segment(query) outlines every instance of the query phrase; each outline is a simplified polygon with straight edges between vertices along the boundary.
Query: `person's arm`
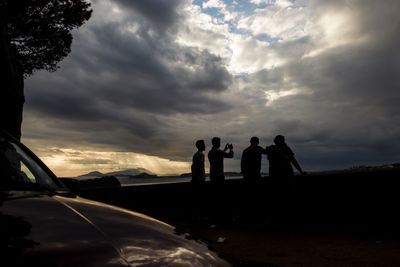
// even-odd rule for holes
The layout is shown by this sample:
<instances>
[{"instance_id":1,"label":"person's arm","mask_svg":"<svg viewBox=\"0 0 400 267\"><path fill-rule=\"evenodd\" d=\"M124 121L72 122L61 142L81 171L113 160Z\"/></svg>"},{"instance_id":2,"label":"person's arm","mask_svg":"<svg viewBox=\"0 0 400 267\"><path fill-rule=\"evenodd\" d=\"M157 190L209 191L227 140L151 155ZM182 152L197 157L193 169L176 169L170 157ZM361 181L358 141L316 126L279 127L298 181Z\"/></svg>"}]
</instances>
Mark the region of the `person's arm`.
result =
<instances>
[{"instance_id":1,"label":"person's arm","mask_svg":"<svg viewBox=\"0 0 400 267\"><path fill-rule=\"evenodd\" d=\"M308 174L300 167L300 164L299 164L294 156L294 155L291 157L291 161L293 165L301 174L302 175Z\"/></svg>"},{"instance_id":2,"label":"person's arm","mask_svg":"<svg viewBox=\"0 0 400 267\"><path fill-rule=\"evenodd\" d=\"M223 157L226 158L233 158L234 154L233 150L233 146L228 147L228 145L226 145L224 150L223 151ZM229 151L229 152L226 151L230 150Z\"/></svg>"},{"instance_id":3,"label":"person's arm","mask_svg":"<svg viewBox=\"0 0 400 267\"><path fill-rule=\"evenodd\" d=\"M264 148L260 146L261 155L262 154L267 155L267 154L268 150L267 152L268 147Z\"/></svg>"},{"instance_id":4,"label":"person's arm","mask_svg":"<svg viewBox=\"0 0 400 267\"><path fill-rule=\"evenodd\" d=\"M289 152L290 156L290 160L294 167L299 171L301 175L305 175L306 173L307 172L303 171L300 165L296 159L292 150L288 147Z\"/></svg>"},{"instance_id":5,"label":"person's arm","mask_svg":"<svg viewBox=\"0 0 400 267\"><path fill-rule=\"evenodd\" d=\"M241 160L241 173L243 173L244 167L245 163L244 165L243 153L242 155Z\"/></svg>"},{"instance_id":6,"label":"person's arm","mask_svg":"<svg viewBox=\"0 0 400 267\"><path fill-rule=\"evenodd\" d=\"M247 168L247 157L245 152L242 153L241 162L241 172L242 174L246 172Z\"/></svg>"},{"instance_id":7,"label":"person's arm","mask_svg":"<svg viewBox=\"0 0 400 267\"><path fill-rule=\"evenodd\" d=\"M194 154L192 158L192 163L191 167L192 179L196 179L197 177L197 165L196 154Z\"/></svg>"},{"instance_id":8,"label":"person's arm","mask_svg":"<svg viewBox=\"0 0 400 267\"><path fill-rule=\"evenodd\" d=\"M224 158L233 158L234 154L233 150L230 149L229 152L224 151Z\"/></svg>"},{"instance_id":9,"label":"person's arm","mask_svg":"<svg viewBox=\"0 0 400 267\"><path fill-rule=\"evenodd\" d=\"M192 166L197 167L198 163L198 161L197 154L195 153L192 158Z\"/></svg>"},{"instance_id":10,"label":"person's arm","mask_svg":"<svg viewBox=\"0 0 400 267\"><path fill-rule=\"evenodd\" d=\"M202 153L200 157L200 168L203 178L205 178L205 157L203 153Z\"/></svg>"}]
</instances>

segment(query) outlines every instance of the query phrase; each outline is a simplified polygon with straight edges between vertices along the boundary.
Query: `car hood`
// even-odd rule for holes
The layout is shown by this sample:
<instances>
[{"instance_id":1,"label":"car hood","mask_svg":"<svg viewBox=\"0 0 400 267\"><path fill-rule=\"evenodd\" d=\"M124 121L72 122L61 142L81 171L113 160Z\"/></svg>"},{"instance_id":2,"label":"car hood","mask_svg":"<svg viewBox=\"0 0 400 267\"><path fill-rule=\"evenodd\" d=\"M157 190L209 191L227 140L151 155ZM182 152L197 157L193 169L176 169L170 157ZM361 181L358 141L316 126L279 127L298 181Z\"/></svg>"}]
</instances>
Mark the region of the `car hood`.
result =
<instances>
[{"instance_id":1,"label":"car hood","mask_svg":"<svg viewBox=\"0 0 400 267\"><path fill-rule=\"evenodd\" d=\"M30 192L11 192L0 208L2 239L7 250L8 258L14 258L39 263L43 266L183 266L231 266L207 248L204 244L186 238L175 233L173 227L147 216L120 208L78 197L74 198L41 194Z\"/></svg>"}]
</instances>

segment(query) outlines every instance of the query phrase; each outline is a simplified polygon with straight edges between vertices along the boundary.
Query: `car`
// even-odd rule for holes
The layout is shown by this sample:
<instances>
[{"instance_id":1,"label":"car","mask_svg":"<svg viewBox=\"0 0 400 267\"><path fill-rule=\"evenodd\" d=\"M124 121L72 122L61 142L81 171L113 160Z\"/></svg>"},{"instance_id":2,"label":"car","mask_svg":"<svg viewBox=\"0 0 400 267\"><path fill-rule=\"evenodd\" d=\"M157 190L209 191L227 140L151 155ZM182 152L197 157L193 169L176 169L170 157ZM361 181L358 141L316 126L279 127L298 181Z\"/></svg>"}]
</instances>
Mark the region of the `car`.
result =
<instances>
[{"instance_id":1,"label":"car","mask_svg":"<svg viewBox=\"0 0 400 267\"><path fill-rule=\"evenodd\" d=\"M178 234L174 227L143 214L114 206L82 198L72 193L68 189L37 156L25 146L6 133L0 131L0 260L2 266L54 266L95 267L141 266L232 266L208 248L205 243L194 240L188 235Z\"/></svg>"}]
</instances>

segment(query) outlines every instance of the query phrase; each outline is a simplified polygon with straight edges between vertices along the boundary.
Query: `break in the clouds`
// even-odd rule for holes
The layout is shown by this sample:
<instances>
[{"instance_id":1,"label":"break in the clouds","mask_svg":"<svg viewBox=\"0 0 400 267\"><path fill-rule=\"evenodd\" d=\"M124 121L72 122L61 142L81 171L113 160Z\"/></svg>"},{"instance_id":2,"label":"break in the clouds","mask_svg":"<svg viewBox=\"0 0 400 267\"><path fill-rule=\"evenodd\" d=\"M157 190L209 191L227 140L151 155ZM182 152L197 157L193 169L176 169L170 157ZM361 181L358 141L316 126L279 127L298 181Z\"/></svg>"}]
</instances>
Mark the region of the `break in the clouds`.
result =
<instances>
[{"instance_id":1,"label":"break in the clouds","mask_svg":"<svg viewBox=\"0 0 400 267\"><path fill-rule=\"evenodd\" d=\"M235 160L226 161L227 170L238 170L241 150L246 147L251 136L258 135L264 145L270 144L275 134L284 134L304 168L310 170L340 168L356 165L375 164L397 161L400 147L396 141L400 135L399 117L400 85L400 38L400 19L397 13L400 5L398 1L363 1L359 0L327 1L251 0L247 1L197 0L152 1L104 0L93 2L93 15L87 24L75 31L72 52L60 65L60 69L55 73L37 72L26 81L26 103L23 131L25 141L46 158L50 165L57 163L58 173L67 174L79 169L76 159L64 151L79 151L82 169L97 168L109 170L133 166L138 167L138 155L148 158L146 168L159 173L188 172L195 139L205 139L209 146L211 137L216 136L235 145ZM94 153L85 158L85 151L97 151L99 161L93 162ZM122 162L119 157L131 159Z\"/></svg>"}]
</instances>

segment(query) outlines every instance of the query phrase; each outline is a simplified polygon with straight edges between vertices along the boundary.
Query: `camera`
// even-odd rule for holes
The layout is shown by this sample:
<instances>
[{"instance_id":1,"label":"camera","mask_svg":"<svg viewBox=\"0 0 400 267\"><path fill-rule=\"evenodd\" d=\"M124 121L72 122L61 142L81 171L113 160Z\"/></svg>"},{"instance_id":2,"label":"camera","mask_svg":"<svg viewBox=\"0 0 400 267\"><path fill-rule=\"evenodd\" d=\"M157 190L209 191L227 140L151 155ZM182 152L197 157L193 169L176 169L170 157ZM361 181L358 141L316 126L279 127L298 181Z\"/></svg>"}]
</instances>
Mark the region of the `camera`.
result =
<instances>
[{"instance_id":1,"label":"camera","mask_svg":"<svg viewBox=\"0 0 400 267\"><path fill-rule=\"evenodd\" d=\"M226 144L226 148L228 148L232 150L233 148L233 144Z\"/></svg>"}]
</instances>

